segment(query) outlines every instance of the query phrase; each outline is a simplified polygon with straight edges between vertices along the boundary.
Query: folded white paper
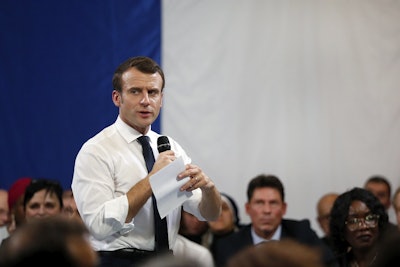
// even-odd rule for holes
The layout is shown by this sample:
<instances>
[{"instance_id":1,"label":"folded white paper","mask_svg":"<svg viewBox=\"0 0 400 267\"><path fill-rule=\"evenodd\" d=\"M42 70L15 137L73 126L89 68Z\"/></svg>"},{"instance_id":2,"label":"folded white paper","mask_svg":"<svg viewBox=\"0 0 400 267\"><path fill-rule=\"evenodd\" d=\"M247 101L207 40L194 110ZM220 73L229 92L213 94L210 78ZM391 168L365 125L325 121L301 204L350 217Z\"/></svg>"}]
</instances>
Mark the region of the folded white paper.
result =
<instances>
[{"instance_id":1,"label":"folded white paper","mask_svg":"<svg viewBox=\"0 0 400 267\"><path fill-rule=\"evenodd\" d=\"M157 205L159 212L161 218L163 218L170 212L181 205L184 201L191 197L194 194L192 192L184 191L180 191L180 187L184 185L191 177L186 177L180 180L179 181L177 175L185 169L185 165L181 156L171 163L150 177L150 184L157 201Z\"/></svg>"}]
</instances>

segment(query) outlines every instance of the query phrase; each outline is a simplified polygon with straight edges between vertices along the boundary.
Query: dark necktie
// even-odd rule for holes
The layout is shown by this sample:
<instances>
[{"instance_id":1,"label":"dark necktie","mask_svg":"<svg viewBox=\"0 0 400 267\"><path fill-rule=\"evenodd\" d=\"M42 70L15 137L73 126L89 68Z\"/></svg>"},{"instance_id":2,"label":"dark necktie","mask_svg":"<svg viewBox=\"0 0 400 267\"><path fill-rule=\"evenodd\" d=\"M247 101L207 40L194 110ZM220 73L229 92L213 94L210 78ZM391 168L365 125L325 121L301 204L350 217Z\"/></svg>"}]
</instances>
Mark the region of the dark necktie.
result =
<instances>
[{"instance_id":1,"label":"dark necktie","mask_svg":"<svg viewBox=\"0 0 400 267\"><path fill-rule=\"evenodd\" d=\"M168 234L166 218L161 219L157 208L156 197L152 193L152 198L154 218L155 238L155 251L164 251L169 249L168 238ZM142 146L143 150L143 154L148 172L150 172L153 166L155 161L153 152L151 148L148 140L148 136L141 136L137 139Z\"/></svg>"}]
</instances>

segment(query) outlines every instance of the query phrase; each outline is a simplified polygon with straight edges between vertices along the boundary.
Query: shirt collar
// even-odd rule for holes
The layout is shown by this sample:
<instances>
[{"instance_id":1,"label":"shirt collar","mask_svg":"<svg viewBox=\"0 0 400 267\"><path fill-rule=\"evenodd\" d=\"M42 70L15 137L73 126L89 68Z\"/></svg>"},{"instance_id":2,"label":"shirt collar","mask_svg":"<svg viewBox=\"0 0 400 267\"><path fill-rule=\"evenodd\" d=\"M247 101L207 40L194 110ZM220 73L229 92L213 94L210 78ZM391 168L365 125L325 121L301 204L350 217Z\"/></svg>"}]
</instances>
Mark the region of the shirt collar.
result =
<instances>
[{"instance_id":1,"label":"shirt collar","mask_svg":"<svg viewBox=\"0 0 400 267\"><path fill-rule=\"evenodd\" d=\"M271 239L267 240L257 235L254 230L253 225L251 228L251 233L254 245L267 241L276 240L280 240L282 228L280 224L274 233Z\"/></svg>"},{"instance_id":2,"label":"shirt collar","mask_svg":"<svg viewBox=\"0 0 400 267\"><path fill-rule=\"evenodd\" d=\"M117 130L121 135L126 142L130 143L134 141L139 137L143 135L142 134L127 124L118 116L115 123L115 126ZM151 125L149 129L149 131L145 134L150 137L150 142L152 142L157 138L157 134L151 130Z\"/></svg>"}]
</instances>

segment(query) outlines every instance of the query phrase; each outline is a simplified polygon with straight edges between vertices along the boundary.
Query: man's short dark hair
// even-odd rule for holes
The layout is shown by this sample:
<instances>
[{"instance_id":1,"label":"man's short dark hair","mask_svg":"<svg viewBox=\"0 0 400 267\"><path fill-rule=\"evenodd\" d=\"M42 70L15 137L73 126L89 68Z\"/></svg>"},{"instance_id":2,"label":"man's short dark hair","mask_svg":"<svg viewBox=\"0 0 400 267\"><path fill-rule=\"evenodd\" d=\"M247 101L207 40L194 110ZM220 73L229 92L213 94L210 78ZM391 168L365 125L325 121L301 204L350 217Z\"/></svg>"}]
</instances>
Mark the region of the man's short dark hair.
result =
<instances>
[{"instance_id":1,"label":"man's short dark hair","mask_svg":"<svg viewBox=\"0 0 400 267\"><path fill-rule=\"evenodd\" d=\"M135 68L141 72L149 74L159 73L162 79L162 84L161 91L163 91L165 84L165 79L163 71L159 65L152 59L148 57L142 56L133 57L129 58L119 65L115 71L112 80L113 89L122 92L122 84L121 77L127 70L131 68Z\"/></svg>"},{"instance_id":2,"label":"man's short dark hair","mask_svg":"<svg viewBox=\"0 0 400 267\"><path fill-rule=\"evenodd\" d=\"M250 201L252 197L255 190L254 189L267 187L277 189L280 194L283 202L285 201L285 197L284 188L282 183L279 179L279 178L273 175L261 174L252 179L249 183L247 191L247 195L248 201Z\"/></svg>"},{"instance_id":3,"label":"man's short dark hair","mask_svg":"<svg viewBox=\"0 0 400 267\"><path fill-rule=\"evenodd\" d=\"M385 184L388 189L389 196L391 196L391 185L388 179L385 177L381 175L374 175L367 179L366 183L365 181L365 186L369 183L378 183Z\"/></svg>"}]
</instances>

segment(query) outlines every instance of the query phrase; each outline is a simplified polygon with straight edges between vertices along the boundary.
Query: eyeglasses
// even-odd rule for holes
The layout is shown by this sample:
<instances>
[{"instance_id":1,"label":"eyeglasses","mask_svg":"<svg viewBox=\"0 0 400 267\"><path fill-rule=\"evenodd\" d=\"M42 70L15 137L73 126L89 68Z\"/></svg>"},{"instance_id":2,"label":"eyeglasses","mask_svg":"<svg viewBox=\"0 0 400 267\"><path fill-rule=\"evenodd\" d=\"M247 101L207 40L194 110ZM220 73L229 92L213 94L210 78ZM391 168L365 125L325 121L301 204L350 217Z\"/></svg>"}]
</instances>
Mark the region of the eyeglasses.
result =
<instances>
[{"instance_id":1,"label":"eyeglasses","mask_svg":"<svg viewBox=\"0 0 400 267\"><path fill-rule=\"evenodd\" d=\"M378 221L380 216L375 214L371 214L367 215L363 218L354 218L348 219L345 223L350 231L354 231L359 228L361 224L360 225L361 222L367 226L368 227L374 228L375 227L378 225Z\"/></svg>"}]
</instances>

